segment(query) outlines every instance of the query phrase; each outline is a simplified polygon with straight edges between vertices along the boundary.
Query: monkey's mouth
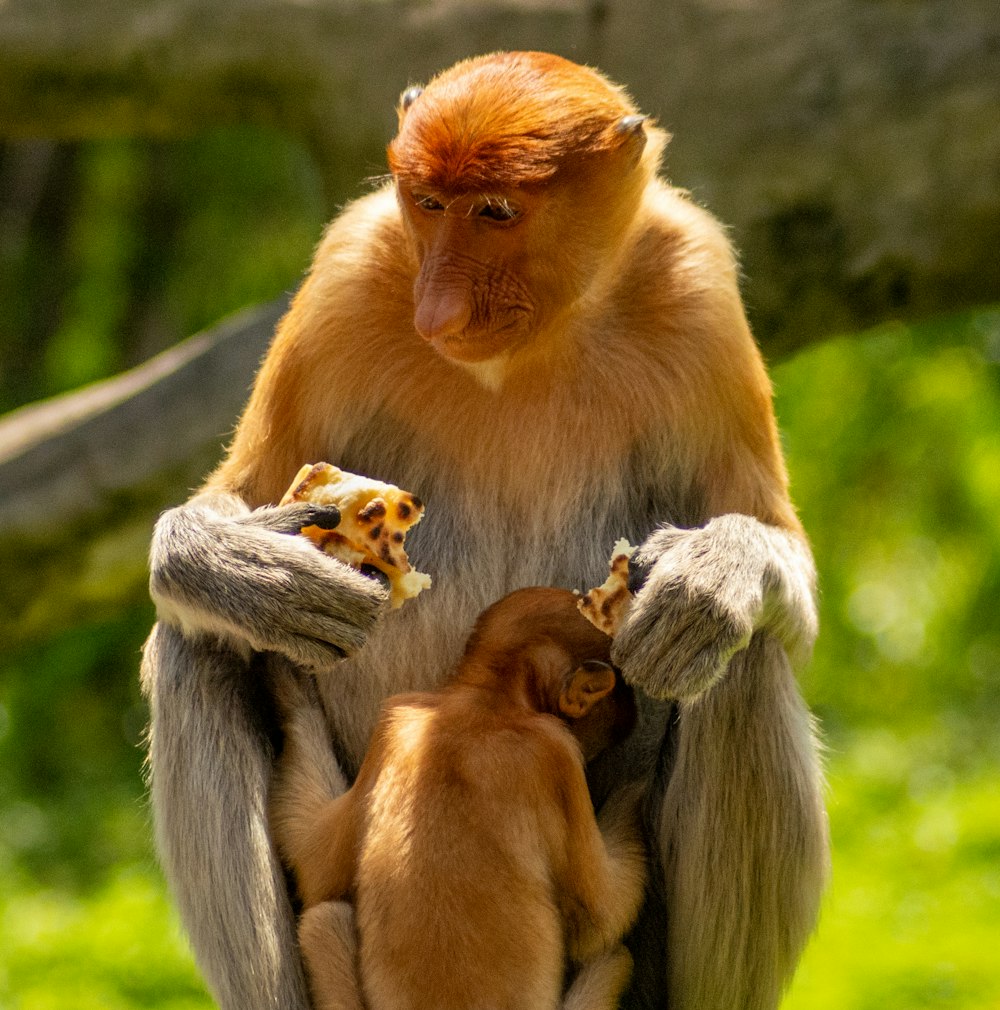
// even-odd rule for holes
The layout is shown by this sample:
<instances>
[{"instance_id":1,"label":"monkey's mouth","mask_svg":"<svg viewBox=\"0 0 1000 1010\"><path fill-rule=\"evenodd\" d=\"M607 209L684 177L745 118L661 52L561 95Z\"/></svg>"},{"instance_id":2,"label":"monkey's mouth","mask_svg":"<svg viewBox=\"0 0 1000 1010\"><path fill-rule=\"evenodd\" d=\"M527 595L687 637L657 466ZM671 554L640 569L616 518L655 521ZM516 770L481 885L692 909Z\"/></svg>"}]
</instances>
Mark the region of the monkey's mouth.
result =
<instances>
[{"instance_id":1,"label":"monkey's mouth","mask_svg":"<svg viewBox=\"0 0 1000 1010\"><path fill-rule=\"evenodd\" d=\"M431 338L430 343L439 354L448 359L462 364L478 364L491 361L502 356L507 357L525 343L528 327L525 319L515 318L499 326L483 329L469 327L458 333Z\"/></svg>"}]
</instances>

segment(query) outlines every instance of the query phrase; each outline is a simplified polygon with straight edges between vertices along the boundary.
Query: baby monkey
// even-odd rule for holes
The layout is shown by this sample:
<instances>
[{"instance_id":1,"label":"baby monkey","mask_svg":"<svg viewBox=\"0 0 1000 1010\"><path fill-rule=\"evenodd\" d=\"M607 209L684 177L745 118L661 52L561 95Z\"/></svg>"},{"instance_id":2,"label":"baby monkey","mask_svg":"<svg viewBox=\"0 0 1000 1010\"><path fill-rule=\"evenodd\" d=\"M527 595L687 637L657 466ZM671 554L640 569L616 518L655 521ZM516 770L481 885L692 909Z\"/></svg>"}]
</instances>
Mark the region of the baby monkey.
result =
<instances>
[{"instance_id":1,"label":"baby monkey","mask_svg":"<svg viewBox=\"0 0 1000 1010\"><path fill-rule=\"evenodd\" d=\"M317 741L317 711L298 675L280 666L275 685L286 731L271 798L271 823L278 849L294 873L304 910L298 929L302 953L317 1010L467 1010L472 1007L494 1010L612 1010L631 974L631 959L620 940L639 912L645 881L645 857L638 821L638 788L630 787L609 799L596 819L585 780L584 763L631 732L637 715L632 691L610 665L611 640L580 615L571 591L534 587L516 591L488 608L477 621L455 674L440 690L388 698L353 787L332 799L333 762ZM359 947L355 953L351 909L342 899L353 903ZM567 964L573 977L566 989Z\"/></svg>"}]
</instances>

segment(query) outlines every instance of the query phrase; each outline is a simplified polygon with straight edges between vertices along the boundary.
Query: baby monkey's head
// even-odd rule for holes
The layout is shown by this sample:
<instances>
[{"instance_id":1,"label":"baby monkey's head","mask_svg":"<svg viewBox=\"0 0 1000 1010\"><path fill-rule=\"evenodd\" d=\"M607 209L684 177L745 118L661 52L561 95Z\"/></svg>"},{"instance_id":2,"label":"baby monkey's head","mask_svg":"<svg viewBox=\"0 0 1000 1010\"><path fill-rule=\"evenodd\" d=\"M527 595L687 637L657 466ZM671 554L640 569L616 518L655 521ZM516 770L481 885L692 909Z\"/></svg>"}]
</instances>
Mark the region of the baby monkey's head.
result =
<instances>
[{"instance_id":1,"label":"baby monkey's head","mask_svg":"<svg viewBox=\"0 0 1000 1010\"><path fill-rule=\"evenodd\" d=\"M590 760L604 749L626 738L635 726L636 708L633 692L610 662L611 638L593 626L577 609L578 597L570 591L556 588L535 587L517 590L490 606L479 618L470 636L458 676L461 681L494 686L510 693L521 693L535 710L562 717L581 744L585 759Z\"/></svg>"}]
</instances>

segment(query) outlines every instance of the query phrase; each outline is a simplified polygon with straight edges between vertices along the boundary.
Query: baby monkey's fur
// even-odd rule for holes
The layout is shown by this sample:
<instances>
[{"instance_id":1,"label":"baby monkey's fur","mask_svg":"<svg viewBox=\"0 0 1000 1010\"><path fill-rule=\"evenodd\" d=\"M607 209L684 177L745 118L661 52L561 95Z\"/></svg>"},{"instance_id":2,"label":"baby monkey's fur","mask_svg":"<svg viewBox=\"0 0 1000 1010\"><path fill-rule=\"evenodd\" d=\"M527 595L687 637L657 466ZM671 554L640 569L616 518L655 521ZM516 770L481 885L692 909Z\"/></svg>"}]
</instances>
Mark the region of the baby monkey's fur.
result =
<instances>
[{"instance_id":1,"label":"baby monkey's fur","mask_svg":"<svg viewBox=\"0 0 1000 1010\"><path fill-rule=\"evenodd\" d=\"M637 789L620 791L595 820L585 778L584 762L631 733L637 715L632 693L609 663L611 640L580 616L573 592L535 587L510 593L480 616L454 677L439 690L395 696L387 701L357 779L350 790L336 797L323 783L324 754L315 755L311 722L318 713L300 674L287 664L278 666L274 683L286 734L271 801L271 823L279 851L293 869L304 910L298 937L318 1010L358 1006L342 979L356 969L347 898L356 909L361 987L369 1010L465 1010L470 1007L546 1010L561 1005L567 959L576 973L565 1002L576 1010L609 1010L616 1005L631 971L631 959L620 940L637 915L645 881L645 862L637 815Z\"/></svg>"}]
</instances>

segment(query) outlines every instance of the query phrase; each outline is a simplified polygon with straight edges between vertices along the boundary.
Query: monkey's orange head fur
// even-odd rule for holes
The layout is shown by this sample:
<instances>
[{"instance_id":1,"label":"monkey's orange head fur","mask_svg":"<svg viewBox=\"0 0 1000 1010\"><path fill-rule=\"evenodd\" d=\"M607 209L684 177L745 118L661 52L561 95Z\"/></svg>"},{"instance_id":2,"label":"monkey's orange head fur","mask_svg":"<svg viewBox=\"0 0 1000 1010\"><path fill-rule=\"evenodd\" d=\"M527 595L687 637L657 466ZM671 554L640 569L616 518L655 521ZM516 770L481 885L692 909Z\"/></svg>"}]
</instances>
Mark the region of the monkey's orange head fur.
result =
<instances>
[{"instance_id":1,"label":"monkey's orange head fur","mask_svg":"<svg viewBox=\"0 0 1000 1010\"><path fill-rule=\"evenodd\" d=\"M642 121L625 92L597 72L551 54L534 52L499 53L463 61L434 78L426 88L408 90L400 107L400 130L388 149L389 166L396 178L406 183L425 185L444 193L483 191L498 187L529 186L546 182L558 173L562 160L571 152L575 161L592 154L620 148L630 140L629 126L638 127Z\"/></svg>"},{"instance_id":2,"label":"monkey's orange head fur","mask_svg":"<svg viewBox=\"0 0 1000 1010\"><path fill-rule=\"evenodd\" d=\"M465 652L491 665L508 665L511 656L519 654L538 641L549 639L565 651L568 663L576 665L589 660L610 661L611 639L580 614L577 604L579 598L569 590L552 587L532 587L513 591L490 606L479 616Z\"/></svg>"},{"instance_id":3,"label":"monkey's orange head fur","mask_svg":"<svg viewBox=\"0 0 1000 1010\"><path fill-rule=\"evenodd\" d=\"M578 597L567 589L532 587L514 591L487 608L476 623L457 674L458 683L484 686L523 700L536 711L562 716L568 723L588 760L605 748L627 737L634 727L637 711L633 692L611 665L611 639L582 616L577 605Z\"/></svg>"}]
</instances>

